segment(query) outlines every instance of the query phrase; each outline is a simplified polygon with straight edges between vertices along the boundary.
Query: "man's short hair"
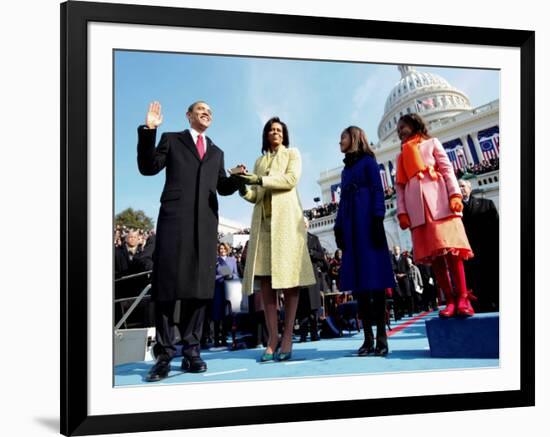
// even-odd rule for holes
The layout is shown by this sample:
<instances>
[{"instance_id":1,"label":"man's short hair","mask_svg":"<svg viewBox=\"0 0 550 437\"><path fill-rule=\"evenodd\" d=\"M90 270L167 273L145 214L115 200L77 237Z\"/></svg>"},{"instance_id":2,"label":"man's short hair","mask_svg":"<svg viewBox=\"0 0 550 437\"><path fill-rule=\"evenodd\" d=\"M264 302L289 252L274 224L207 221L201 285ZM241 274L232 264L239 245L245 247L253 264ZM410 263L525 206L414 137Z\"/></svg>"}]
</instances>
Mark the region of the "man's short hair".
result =
<instances>
[{"instance_id":1,"label":"man's short hair","mask_svg":"<svg viewBox=\"0 0 550 437\"><path fill-rule=\"evenodd\" d=\"M202 100L198 100L198 101L193 102L188 108L187 112L189 113L192 112L195 106L200 103L206 103L206 102Z\"/></svg>"}]
</instances>

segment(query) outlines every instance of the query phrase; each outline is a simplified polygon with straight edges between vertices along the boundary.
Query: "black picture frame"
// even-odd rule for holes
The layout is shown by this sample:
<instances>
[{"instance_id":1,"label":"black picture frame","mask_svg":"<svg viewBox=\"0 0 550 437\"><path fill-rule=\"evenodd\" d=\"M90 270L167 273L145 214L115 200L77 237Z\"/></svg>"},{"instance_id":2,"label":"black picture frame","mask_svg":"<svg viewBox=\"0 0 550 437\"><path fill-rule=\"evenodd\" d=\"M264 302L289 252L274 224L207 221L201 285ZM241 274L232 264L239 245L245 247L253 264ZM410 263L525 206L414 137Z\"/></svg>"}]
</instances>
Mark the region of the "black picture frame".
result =
<instances>
[{"instance_id":1,"label":"black picture frame","mask_svg":"<svg viewBox=\"0 0 550 437\"><path fill-rule=\"evenodd\" d=\"M83 435L299 421L484 409L533 406L535 401L535 308L534 285L535 237L534 233L535 189L535 117L535 33L531 31L404 23L286 15L69 1L61 5L61 319L61 433L65 435ZM86 237L88 228L87 111L87 25L92 22L100 22L238 30L338 37L367 38L513 47L521 50L521 127L521 341L521 381L519 390L359 400L212 409L93 416L88 413L87 294L87 268L88 258Z\"/></svg>"}]
</instances>

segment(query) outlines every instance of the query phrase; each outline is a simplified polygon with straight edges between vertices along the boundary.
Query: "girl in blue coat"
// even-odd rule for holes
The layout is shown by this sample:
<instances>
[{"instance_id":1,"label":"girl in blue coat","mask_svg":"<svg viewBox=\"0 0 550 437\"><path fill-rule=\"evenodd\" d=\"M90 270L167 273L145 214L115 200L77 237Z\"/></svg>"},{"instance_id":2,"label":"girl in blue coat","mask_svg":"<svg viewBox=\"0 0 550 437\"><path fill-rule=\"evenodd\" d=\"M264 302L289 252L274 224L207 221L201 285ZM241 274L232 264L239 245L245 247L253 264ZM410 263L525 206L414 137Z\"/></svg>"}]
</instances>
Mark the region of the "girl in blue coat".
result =
<instances>
[{"instance_id":1,"label":"girl in blue coat","mask_svg":"<svg viewBox=\"0 0 550 437\"><path fill-rule=\"evenodd\" d=\"M341 152L345 154L345 167L341 176L341 196L334 230L337 244L343 254L340 272L340 290L351 290L358 303L359 315L362 320L366 339L358 352L359 357L374 353L378 355L388 355L388 346L385 325L385 289L395 287L394 277L383 223L385 212L384 194L377 162L363 130L355 126L350 126L342 132L340 142ZM372 323L377 325L376 345L375 349Z\"/></svg>"}]
</instances>

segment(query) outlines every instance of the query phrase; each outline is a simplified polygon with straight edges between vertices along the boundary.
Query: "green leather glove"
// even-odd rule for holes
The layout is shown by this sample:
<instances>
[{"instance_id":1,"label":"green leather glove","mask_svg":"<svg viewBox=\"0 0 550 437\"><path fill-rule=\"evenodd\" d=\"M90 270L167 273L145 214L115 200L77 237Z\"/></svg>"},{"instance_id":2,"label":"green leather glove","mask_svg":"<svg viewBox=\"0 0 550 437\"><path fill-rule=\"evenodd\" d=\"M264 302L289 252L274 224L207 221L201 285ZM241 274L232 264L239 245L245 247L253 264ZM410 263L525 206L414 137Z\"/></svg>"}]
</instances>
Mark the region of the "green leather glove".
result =
<instances>
[{"instance_id":1,"label":"green leather glove","mask_svg":"<svg viewBox=\"0 0 550 437\"><path fill-rule=\"evenodd\" d=\"M255 174L249 173L251 174L242 174L236 175L234 176L245 181L243 182L248 185L262 185L262 178L259 176Z\"/></svg>"}]
</instances>

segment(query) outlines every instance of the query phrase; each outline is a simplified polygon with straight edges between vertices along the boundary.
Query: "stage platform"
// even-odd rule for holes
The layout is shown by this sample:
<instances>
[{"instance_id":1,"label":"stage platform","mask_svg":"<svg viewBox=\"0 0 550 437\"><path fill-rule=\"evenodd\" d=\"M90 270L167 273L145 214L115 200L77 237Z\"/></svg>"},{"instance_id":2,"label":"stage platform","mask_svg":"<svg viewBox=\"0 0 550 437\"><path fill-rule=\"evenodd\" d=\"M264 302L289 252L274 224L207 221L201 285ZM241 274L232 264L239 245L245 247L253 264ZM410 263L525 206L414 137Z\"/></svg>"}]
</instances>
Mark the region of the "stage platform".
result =
<instances>
[{"instance_id":1,"label":"stage platform","mask_svg":"<svg viewBox=\"0 0 550 437\"><path fill-rule=\"evenodd\" d=\"M218 381L230 381L287 378L298 378L322 376L435 371L452 369L493 368L499 366L499 358L433 358L430 353L425 321L439 316L434 312L424 313L411 318L404 318L392 325L392 331L388 331L390 354L385 357L357 357L356 352L363 342L363 333L343 331L345 336L333 339L322 339L316 342L294 343L292 359L286 362L272 362L262 363L258 360L263 352L262 348L231 351L226 348L213 348L201 351L201 355L208 365L208 371L200 374L184 373L180 370L181 358L176 358L171 361L172 370L167 378L157 383L146 382L145 378L153 362L139 362L123 364L115 367L115 386L125 386L200 383Z\"/></svg>"}]
</instances>

